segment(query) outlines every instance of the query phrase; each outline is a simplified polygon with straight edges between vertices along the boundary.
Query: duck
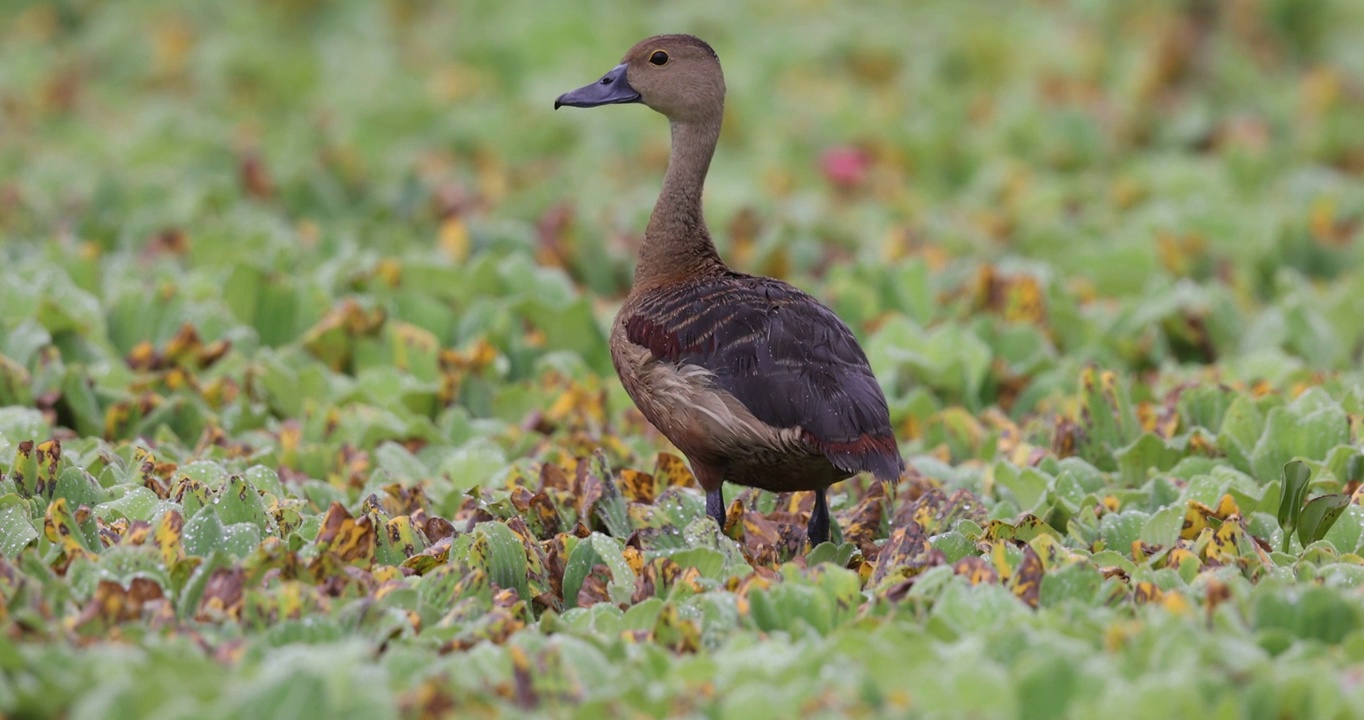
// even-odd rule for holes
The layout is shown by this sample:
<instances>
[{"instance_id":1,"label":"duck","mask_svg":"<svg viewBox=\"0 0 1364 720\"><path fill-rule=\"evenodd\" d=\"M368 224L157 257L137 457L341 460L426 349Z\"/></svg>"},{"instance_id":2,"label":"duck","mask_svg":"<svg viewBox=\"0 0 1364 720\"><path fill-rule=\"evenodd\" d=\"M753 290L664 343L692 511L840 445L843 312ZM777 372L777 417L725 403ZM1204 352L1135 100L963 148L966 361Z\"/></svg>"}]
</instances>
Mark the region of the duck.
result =
<instances>
[{"instance_id":1,"label":"duck","mask_svg":"<svg viewBox=\"0 0 1364 720\"><path fill-rule=\"evenodd\" d=\"M864 471L887 483L898 480L905 468L892 428L886 398L854 333L830 308L786 281L734 271L719 255L703 216L702 193L721 132L726 90L721 63L711 44L689 34L651 36L632 47L618 64L592 83L558 96L553 106L583 108L639 103L667 117L672 135L668 166L638 252L631 288L610 328L609 347L616 374L638 410L686 457L705 496L706 514L724 530L726 515L723 487L726 483L774 492L814 492L814 501L805 536L810 548L829 540L831 522L826 494L830 486Z\"/></svg>"}]
</instances>

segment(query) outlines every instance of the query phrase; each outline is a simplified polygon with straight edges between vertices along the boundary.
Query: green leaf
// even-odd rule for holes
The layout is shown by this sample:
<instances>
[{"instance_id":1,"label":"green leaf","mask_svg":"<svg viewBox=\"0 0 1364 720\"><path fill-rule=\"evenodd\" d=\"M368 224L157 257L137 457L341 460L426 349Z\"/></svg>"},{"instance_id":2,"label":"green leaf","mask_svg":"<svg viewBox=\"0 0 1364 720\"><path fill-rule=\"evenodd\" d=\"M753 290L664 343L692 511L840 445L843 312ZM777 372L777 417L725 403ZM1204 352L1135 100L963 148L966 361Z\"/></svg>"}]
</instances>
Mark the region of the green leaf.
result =
<instances>
[{"instance_id":1,"label":"green leaf","mask_svg":"<svg viewBox=\"0 0 1364 720\"><path fill-rule=\"evenodd\" d=\"M1100 532L1108 547L1125 554L1130 554L1133 541L1140 539L1143 529L1151 517L1147 513L1137 510L1129 510L1119 513L1110 513L1103 516L1100 521Z\"/></svg>"},{"instance_id":2,"label":"green leaf","mask_svg":"<svg viewBox=\"0 0 1364 720\"><path fill-rule=\"evenodd\" d=\"M567 607L574 607L583 583L595 565L604 564L611 572L612 578L608 588L612 601L618 603L628 603L633 590L636 576L624 557L621 541L609 536L594 532L589 536L580 540L571 552L565 567L563 585L565 603Z\"/></svg>"},{"instance_id":3,"label":"green leaf","mask_svg":"<svg viewBox=\"0 0 1364 720\"><path fill-rule=\"evenodd\" d=\"M1037 512L1039 507L1054 479L1032 467L1016 468L1008 463L1002 462L995 465L995 479L998 484L1012 493L1022 512Z\"/></svg>"},{"instance_id":4,"label":"green leaf","mask_svg":"<svg viewBox=\"0 0 1364 720\"><path fill-rule=\"evenodd\" d=\"M119 516L132 520L150 521L160 508L164 507L153 492L144 487L122 485L117 488L123 492L121 496L98 505L94 509L96 515L102 518L109 519Z\"/></svg>"},{"instance_id":5,"label":"green leaf","mask_svg":"<svg viewBox=\"0 0 1364 720\"><path fill-rule=\"evenodd\" d=\"M812 567L821 563L828 563L838 567L845 567L858 551L857 545L851 543L835 544L830 542L826 542L814 547L806 557L807 566Z\"/></svg>"},{"instance_id":6,"label":"green leaf","mask_svg":"<svg viewBox=\"0 0 1364 720\"><path fill-rule=\"evenodd\" d=\"M1042 578L1040 593L1040 604L1046 607L1068 602L1087 604L1092 603L1103 583L1103 578L1097 568L1088 563L1078 562L1047 573Z\"/></svg>"},{"instance_id":7,"label":"green leaf","mask_svg":"<svg viewBox=\"0 0 1364 720\"><path fill-rule=\"evenodd\" d=\"M602 450L598 447L588 461L590 466L589 472L595 473L601 481L603 492L601 499L596 503L593 509L596 516L614 537L627 537L632 529L625 500L616 482L608 461Z\"/></svg>"},{"instance_id":8,"label":"green leaf","mask_svg":"<svg viewBox=\"0 0 1364 720\"><path fill-rule=\"evenodd\" d=\"M1310 586L1295 597L1286 597L1282 588L1266 588L1258 593L1252 611L1252 623L1257 630L1274 629L1286 630L1294 636L1306 639L1314 639L1333 644L1338 642L1361 625L1361 614L1357 606L1341 597L1338 592L1324 587Z\"/></svg>"},{"instance_id":9,"label":"green leaf","mask_svg":"<svg viewBox=\"0 0 1364 720\"><path fill-rule=\"evenodd\" d=\"M669 553L668 557L681 568L696 568L700 575L704 578L715 580L723 579L723 572L725 565L725 558L723 554L714 549L702 547L695 547Z\"/></svg>"},{"instance_id":10,"label":"green leaf","mask_svg":"<svg viewBox=\"0 0 1364 720\"><path fill-rule=\"evenodd\" d=\"M1268 414L1263 434L1257 442L1252 458L1254 474L1259 479L1273 478L1284 464L1296 457L1311 460L1325 460L1332 448L1349 442L1349 421L1347 415L1337 402L1318 388L1310 388L1287 406L1272 409Z\"/></svg>"},{"instance_id":11,"label":"green leaf","mask_svg":"<svg viewBox=\"0 0 1364 720\"><path fill-rule=\"evenodd\" d=\"M1238 396L1227 388L1219 385L1199 385L1181 393L1177 402L1178 411L1184 426L1193 427L1200 427L1216 432L1222 428L1227 411Z\"/></svg>"},{"instance_id":12,"label":"green leaf","mask_svg":"<svg viewBox=\"0 0 1364 720\"><path fill-rule=\"evenodd\" d=\"M960 532L954 530L934 536L932 541L933 547L943 552L948 562L954 563L961 559L977 552L976 544Z\"/></svg>"},{"instance_id":13,"label":"green leaf","mask_svg":"<svg viewBox=\"0 0 1364 720\"><path fill-rule=\"evenodd\" d=\"M1280 526L1284 529L1286 537L1297 527L1299 518L1307 492L1309 479L1311 474L1310 468L1303 461L1295 460L1283 465L1283 491L1277 515Z\"/></svg>"},{"instance_id":14,"label":"green leaf","mask_svg":"<svg viewBox=\"0 0 1364 720\"><path fill-rule=\"evenodd\" d=\"M1085 431L1080 455L1102 469L1117 469L1114 461L1117 451L1135 441L1140 433L1140 427L1127 388L1114 371L1090 367L1081 372L1080 401L1081 423Z\"/></svg>"},{"instance_id":15,"label":"green leaf","mask_svg":"<svg viewBox=\"0 0 1364 720\"><path fill-rule=\"evenodd\" d=\"M31 387L32 377L25 367L4 355L0 353L0 406L6 406L27 407L33 405L33 395Z\"/></svg>"},{"instance_id":16,"label":"green leaf","mask_svg":"<svg viewBox=\"0 0 1364 720\"><path fill-rule=\"evenodd\" d=\"M1297 520L1297 532L1300 543L1305 547L1323 538L1350 504L1350 497L1342 494L1329 494L1312 499L1303 508Z\"/></svg>"},{"instance_id":17,"label":"green leaf","mask_svg":"<svg viewBox=\"0 0 1364 720\"><path fill-rule=\"evenodd\" d=\"M1145 483L1149 470L1162 471L1167 470L1184 457L1187 451L1186 443L1161 438L1151 433L1143 433L1135 442L1113 452L1125 486L1135 487Z\"/></svg>"},{"instance_id":18,"label":"green leaf","mask_svg":"<svg viewBox=\"0 0 1364 720\"><path fill-rule=\"evenodd\" d=\"M597 544L593 541L595 534L578 542L570 553L564 571L562 588L566 607L576 607L577 599L583 583L590 572L592 567L604 561L597 548Z\"/></svg>"},{"instance_id":19,"label":"green leaf","mask_svg":"<svg viewBox=\"0 0 1364 720\"><path fill-rule=\"evenodd\" d=\"M499 588L515 588L522 599L529 601L531 597L529 589L527 573L528 568L526 550L520 538L504 524L499 522L487 522L478 524L474 531L476 540L472 553L476 558L482 555L482 562L492 580Z\"/></svg>"},{"instance_id":20,"label":"green leaf","mask_svg":"<svg viewBox=\"0 0 1364 720\"><path fill-rule=\"evenodd\" d=\"M1245 472L1253 472L1252 456L1255 451L1263 432L1265 421L1263 414L1253 398L1248 395L1239 395L1232 402L1223 415L1217 438L1218 445L1239 469Z\"/></svg>"},{"instance_id":21,"label":"green leaf","mask_svg":"<svg viewBox=\"0 0 1364 720\"><path fill-rule=\"evenodd\" d=\"M1178 539L1185 517L1184 509L1178 505L1171 505L1163 508L1150 516L1143 525L1138 538L1146 544L1162 547L1172 546Z\"/></svg>"},{"instance_id":22,"label":"green leaf","mask_svg":"<svg viewBox=\"0 0 1364 720\"><path fill-rule=\"evenodd\" d=\"M274 526L274 520L268 512L257 490L242 475L231 475L214 500L214 507L223 524L247 523L255 526L263 532L268 533Z\"/></svg>"},{"instance_id":23,"label":"green leaf","mask_svg":"<svg viewBox=\"0 0 1364 720\"><path fill-rule=\"evenodd\" d=\"M30 507L28 501L12 493L0 496L0 554L12 558L18 555L19 551L39 538L39 534L30 517Z\"/></svg>"},{"instance_id":24,"label":"green leaf","mask_svg":"<svg viewBox=\"0 0 1364 720\"><path fill-rule=\"evenodd\" d=\"M97 481L84 470L78 467L67 467L60 472L52 498L65 497L73 508L83 506L94 507L109 500L109 492L99 485Z\"/></svg>"},{"instance_id":25,"label":"green leaf","mask_svg":"<svg viewBox=\"0 0 1364 720\"><path fill-rule=\"evenodd\" d=\"M487 483L491 477L507 465L506 454L493 442L485 438L475 438L445 455L437 469L440 474L449 478L457 489L466 490Z\"/></svg>"},{"instance_id":26,"label":"green leaf","mask_svg":"<svg viewBox=\"0 0 1364 720\"><path fill-rule=\"evenodd\" d=\"M1328 541L1342 554L1358 552L1364 539L1364 508L1350 503L1322 538Z\"/></svg>"},{"instance_id":27,"label":"green leaf","mask_svg":"<svg viewBox=\"0 0 1364 720\"><path fill-rule=\"evenodd\" d=\"M214 507L210 505L202 509L186 522L183 528L183 542L186 553L191 556L208 557L214 553L226 551L227 531Z\"/></svg>"}]
</instances>

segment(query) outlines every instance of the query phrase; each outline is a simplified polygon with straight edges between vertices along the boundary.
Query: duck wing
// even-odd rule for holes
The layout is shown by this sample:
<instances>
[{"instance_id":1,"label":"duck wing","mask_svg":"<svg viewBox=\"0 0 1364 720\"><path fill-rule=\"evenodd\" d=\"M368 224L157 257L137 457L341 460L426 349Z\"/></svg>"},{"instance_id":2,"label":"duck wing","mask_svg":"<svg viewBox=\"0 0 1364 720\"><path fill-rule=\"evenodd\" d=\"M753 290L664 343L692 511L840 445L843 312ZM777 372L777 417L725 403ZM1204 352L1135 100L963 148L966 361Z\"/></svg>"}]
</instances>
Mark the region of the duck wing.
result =
<instances>
[{"instance_id":1,"label":"duck wing","mask_svg":"<svg viewBox=\"0 0 1364 720\"><path fill-rule=\"evenodd\" d=\"M732 273L665 286L646 292L629 305L623 324L629 342L648 349L654 359L672 364L697 366L711 373L713 385L729 393L763 423L778 429L799 429L806 444L821 453L835 466L849 473L867 471L883 479L897 478L905 469L891 429L886 399L853 332L828 308L795 287L774 279Z\"/></svg>"}]
</instances>

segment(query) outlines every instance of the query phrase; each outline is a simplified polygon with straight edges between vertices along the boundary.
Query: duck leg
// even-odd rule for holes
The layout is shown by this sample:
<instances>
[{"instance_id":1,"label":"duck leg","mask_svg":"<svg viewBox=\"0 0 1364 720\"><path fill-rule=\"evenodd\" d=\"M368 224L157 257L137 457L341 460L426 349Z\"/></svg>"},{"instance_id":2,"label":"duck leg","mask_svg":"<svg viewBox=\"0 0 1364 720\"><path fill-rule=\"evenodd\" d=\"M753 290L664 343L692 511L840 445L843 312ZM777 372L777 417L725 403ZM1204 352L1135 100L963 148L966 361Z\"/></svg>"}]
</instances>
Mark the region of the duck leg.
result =
<instances>
[{"instance_id":1,"label":"duck leg","mask_svg":"<svg viewBox=\"0 0 1364 720\"><path fill-rule=\"evenodd\" d=\"M718 485L712 490L706 490L706 513L710 517L717 523L723 533L726 518L725 505L722 490L722 485Z\"/></svg>"},{"instance_id":2,"label":"duck leg","mask_svg":"<svg viewBox=\"0 0 1364 720\"><path fill-rule=\"evenodd\" d=\"M830 522L825 489L814 490L815 496L815 502L807 529L807 539L812 547L827 541L829 537Z\"/></svg>"}]
</instances>

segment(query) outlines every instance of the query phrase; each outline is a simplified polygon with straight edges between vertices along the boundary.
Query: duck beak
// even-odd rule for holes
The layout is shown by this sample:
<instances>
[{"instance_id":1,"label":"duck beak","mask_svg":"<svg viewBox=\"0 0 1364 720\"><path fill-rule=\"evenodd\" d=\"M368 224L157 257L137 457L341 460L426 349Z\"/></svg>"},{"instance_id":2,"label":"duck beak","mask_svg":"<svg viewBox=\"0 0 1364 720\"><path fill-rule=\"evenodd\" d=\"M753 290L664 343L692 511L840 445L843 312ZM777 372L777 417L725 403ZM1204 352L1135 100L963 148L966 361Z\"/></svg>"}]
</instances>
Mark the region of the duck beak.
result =
<instances>
[{"instance_id":1,"label":"duck beak","mask_svg":"<svg viewBox=\"0 0 1364 720\"><path fill-rule=\"evenodd\" d=\"M558 97L555 102L555 110L562 106L591 107L612 104L634 103L641 102L640 94L629 85L626 75L627 65L621 64L612 69L596 82L564 94Z\"/></svg>"}]
</instances>

